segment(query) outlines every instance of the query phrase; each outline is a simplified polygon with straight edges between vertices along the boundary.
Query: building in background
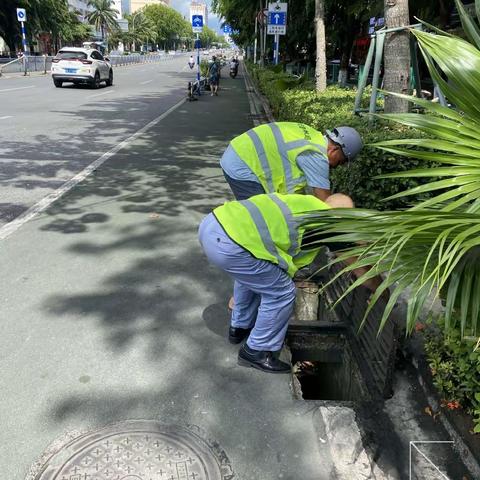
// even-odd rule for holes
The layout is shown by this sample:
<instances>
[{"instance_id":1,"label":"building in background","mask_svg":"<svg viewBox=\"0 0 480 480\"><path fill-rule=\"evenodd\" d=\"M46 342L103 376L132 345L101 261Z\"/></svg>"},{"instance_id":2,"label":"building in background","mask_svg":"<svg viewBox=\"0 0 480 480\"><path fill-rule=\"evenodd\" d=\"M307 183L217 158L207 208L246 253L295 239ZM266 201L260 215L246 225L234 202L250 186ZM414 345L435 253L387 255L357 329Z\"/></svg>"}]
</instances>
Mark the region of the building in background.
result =
<instances>
[{"instance_id":1,"label":"building in background","mask_svg":"<svg viewBox=\"0 0 480 480\"><path fill-rule=\"evenodd\" d=\"M86 22L86 16L89 12L93 10L93 7L89 7L87 4L87 0L68 0L68 3L71 9L72 10L77 11L79 20L83 22Z\"/></svg>"},{"instance_id":2,"label":"building in background","mask_svg":"<svg viewBox=\"0 0 480 480\"><path fill-rule=\"evenodd\" d=\"M123 15L130 15L131 13L131 9L130 0L121 0L122 7L122 11Z\"/></svg>"},{"instance_id":3,"label":"building in background","mask_svg":"<svg viewBox=\"0 0 480 480\"><path fill-rule=\"evenodd\" d=\"M203 22L205 26L208 26L208 11L207 7L205 3L200 1L192 1L190 4L190 19L191 19L193 15L202 15L203 17Z\"/></svg>"},{"instance_id":4,"label":"building in background","mask_svg":"<svg viewBox=\"0 0 480 480\"><path fill-rule=\"evenodd\" d=\"M136 11L144 7L144 6L158 4L156 5L162 4L166 6L169 6L170 2L170 0L129 0L129 7L130 14L132 14Z\"/></svg>"}]
</instances>

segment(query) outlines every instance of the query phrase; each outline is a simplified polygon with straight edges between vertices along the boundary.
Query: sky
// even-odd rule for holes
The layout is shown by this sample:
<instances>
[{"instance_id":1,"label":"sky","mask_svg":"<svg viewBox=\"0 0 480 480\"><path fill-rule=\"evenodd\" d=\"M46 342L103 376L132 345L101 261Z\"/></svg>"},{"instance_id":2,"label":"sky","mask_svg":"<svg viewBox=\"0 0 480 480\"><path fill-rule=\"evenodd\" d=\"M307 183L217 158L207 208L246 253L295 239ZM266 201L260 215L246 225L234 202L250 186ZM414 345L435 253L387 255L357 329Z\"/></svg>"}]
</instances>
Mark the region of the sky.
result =
<instances>
[{"instance_id":1,"label":"sky","mask_svg":"<svg viewBox=\"0 0 480 480\"><path fill-rule=\"evenodd\" d=\"M211 0L202 0L206 3L208 10L208 26L219 33L222 33L219 20L217 16L212 12L211 7ZM188 19L189 17L189 10L190 0L170 0L170 6L178 11Z\"/></svg>"}]
</instances>

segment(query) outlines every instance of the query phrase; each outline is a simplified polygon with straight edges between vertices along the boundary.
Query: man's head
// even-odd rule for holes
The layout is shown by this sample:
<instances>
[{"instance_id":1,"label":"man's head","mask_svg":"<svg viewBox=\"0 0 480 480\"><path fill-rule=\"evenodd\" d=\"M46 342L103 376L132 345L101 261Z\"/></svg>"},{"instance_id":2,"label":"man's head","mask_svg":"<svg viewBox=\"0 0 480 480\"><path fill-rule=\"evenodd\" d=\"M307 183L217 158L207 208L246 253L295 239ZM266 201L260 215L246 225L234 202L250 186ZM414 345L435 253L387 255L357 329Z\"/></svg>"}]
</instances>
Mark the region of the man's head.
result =
<instances>
[{"instance_id":1,"label":"man's head","mask_svg":"<svg viewBox=\"0 0 480 480\"><path fill-rule=\"evenodd\" d=\"M331 208L354 208L354 203L352 199L348 196L344 194L340 193L336 193L329 196L325 201Z\"/></svg>"},{"instance_id":2,"label":"man's head","mask_svg":"<svg viewBox=\"0 0 480 480\"><path fill-rule=\"evenodd\" d=\"M212 61L215 62L216 60L216 56L212 56Z\"/></svg>"},{"instance_id":3,"label":"man's head","mask_svg":"<svg viewBox=\"0 0 480 480\"><path fill-rule=\"evenodd\" d=\"M335 127L332 131L328 130L325 132L328 139L327 154L330 166L334 168L345 163L345 162L350 161L359 153L363 146L363 143L359 134L353 127Z\"/></svg>"}]
</instances>

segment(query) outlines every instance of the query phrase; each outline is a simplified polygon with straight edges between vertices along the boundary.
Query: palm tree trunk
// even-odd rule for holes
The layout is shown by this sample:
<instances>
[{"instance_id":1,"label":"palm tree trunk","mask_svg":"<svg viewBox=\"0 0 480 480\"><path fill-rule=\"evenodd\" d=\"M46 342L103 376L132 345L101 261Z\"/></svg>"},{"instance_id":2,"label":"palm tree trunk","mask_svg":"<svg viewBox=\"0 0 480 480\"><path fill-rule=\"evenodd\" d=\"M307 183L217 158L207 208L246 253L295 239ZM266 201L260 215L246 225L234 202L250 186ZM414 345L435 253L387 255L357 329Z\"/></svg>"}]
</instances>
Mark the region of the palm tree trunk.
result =
<instances>
[{"instance_id":1,"label":"palm tree trunk","mask_svg":"<svg viewBox=\"0 0 480 480\"><path fill-rule=\"evenodd\" d=\"M409 88L410 66L410 56L409 33L405 31L387 34L385 43L384 58L385 73L384 78L384 90L401 93L408 93ZM409 25L409 17L408 0L384 0L385 18L386 28L394 28ZM388 95L385 100L385 112L389 113L394 112L408 112L409 106L409 102Z\"/></svg>"},{"instance_id":2,"label":"palm tree trunk","mask_svg":"<svg viewBox=\"0 0 480 480\"><path fill-rule=\"evenodd\" d=\"M316 71L315 75L316 81L316 90L320 92L325 90L327 85L326 76L326 52L325 54L326 46L325 32L324 17L324 11L325 9L324 0L315 0L315 15L316 37Z\"/></svg>"}]
</instances>

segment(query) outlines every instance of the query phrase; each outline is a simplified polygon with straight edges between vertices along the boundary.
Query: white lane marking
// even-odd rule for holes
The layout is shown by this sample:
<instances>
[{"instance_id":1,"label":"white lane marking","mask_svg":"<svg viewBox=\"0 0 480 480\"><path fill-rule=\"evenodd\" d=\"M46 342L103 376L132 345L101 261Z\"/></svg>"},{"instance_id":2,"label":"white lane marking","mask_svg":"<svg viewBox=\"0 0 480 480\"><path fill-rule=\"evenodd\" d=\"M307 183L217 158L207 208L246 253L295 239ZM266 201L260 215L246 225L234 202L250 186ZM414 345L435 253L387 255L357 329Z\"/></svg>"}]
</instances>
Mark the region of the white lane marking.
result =
<instances>
[{"instance_id":1,"label":"white lane marking","mask_svg":"<svg viewBox=\"0 0 480 480\"><path fill-rule=\"evenodd\" d=\"M31 86L20 87L5 89L0 89L0 93L5 92L20 90L33 88L37 87L35 85L31 85Z\"/></svg>"},{"instance_id":2,"label":"white lane marking","mask_svg":"<svg viewBox=\"0 0 480 480\"><path fill-rule=\"evenodd\" d=\"M4 119L12 118L12 116L2 116L4 117L0 117L0 120L6 120Z\"/></svg>"},{"instance_id":3,"label":"white lane marking","mask_svg":"<svg viewBox=\"0 0 480 480\"><path fill-rule=\"evenodd\" d=\"M166 117L184 103L187 99L183 99L150 122L107 152L102 155L71 179L66 182L58 189L46 196L15 219L0 228L0 240L5 239L17 230L24 224L32 219L51 205L62 196L87 177L106 161L112 157Z\"/></svg>"},{"instance_id":4,"label":"white lane marking","mask_svg":"<svg viewBox=\"0 0 480 480\"><path fill-rule=\"evenodd\" d=\"M141 85L145 85L152 82L154 80L147 80L149 81L140 82Z\"/></svg>"},{"instance_id":5,"label":"white lane marking","mask_svg":"<svg viewBox=\"0 0 480 480\"><path fill-rule=\"evenodd\" d=\"M115 92L112 90L108 90L108 91L93 95L88 96L86 97L87 99L94 98L100 96L106 95Z\"/></svg>"}]
</instances>

